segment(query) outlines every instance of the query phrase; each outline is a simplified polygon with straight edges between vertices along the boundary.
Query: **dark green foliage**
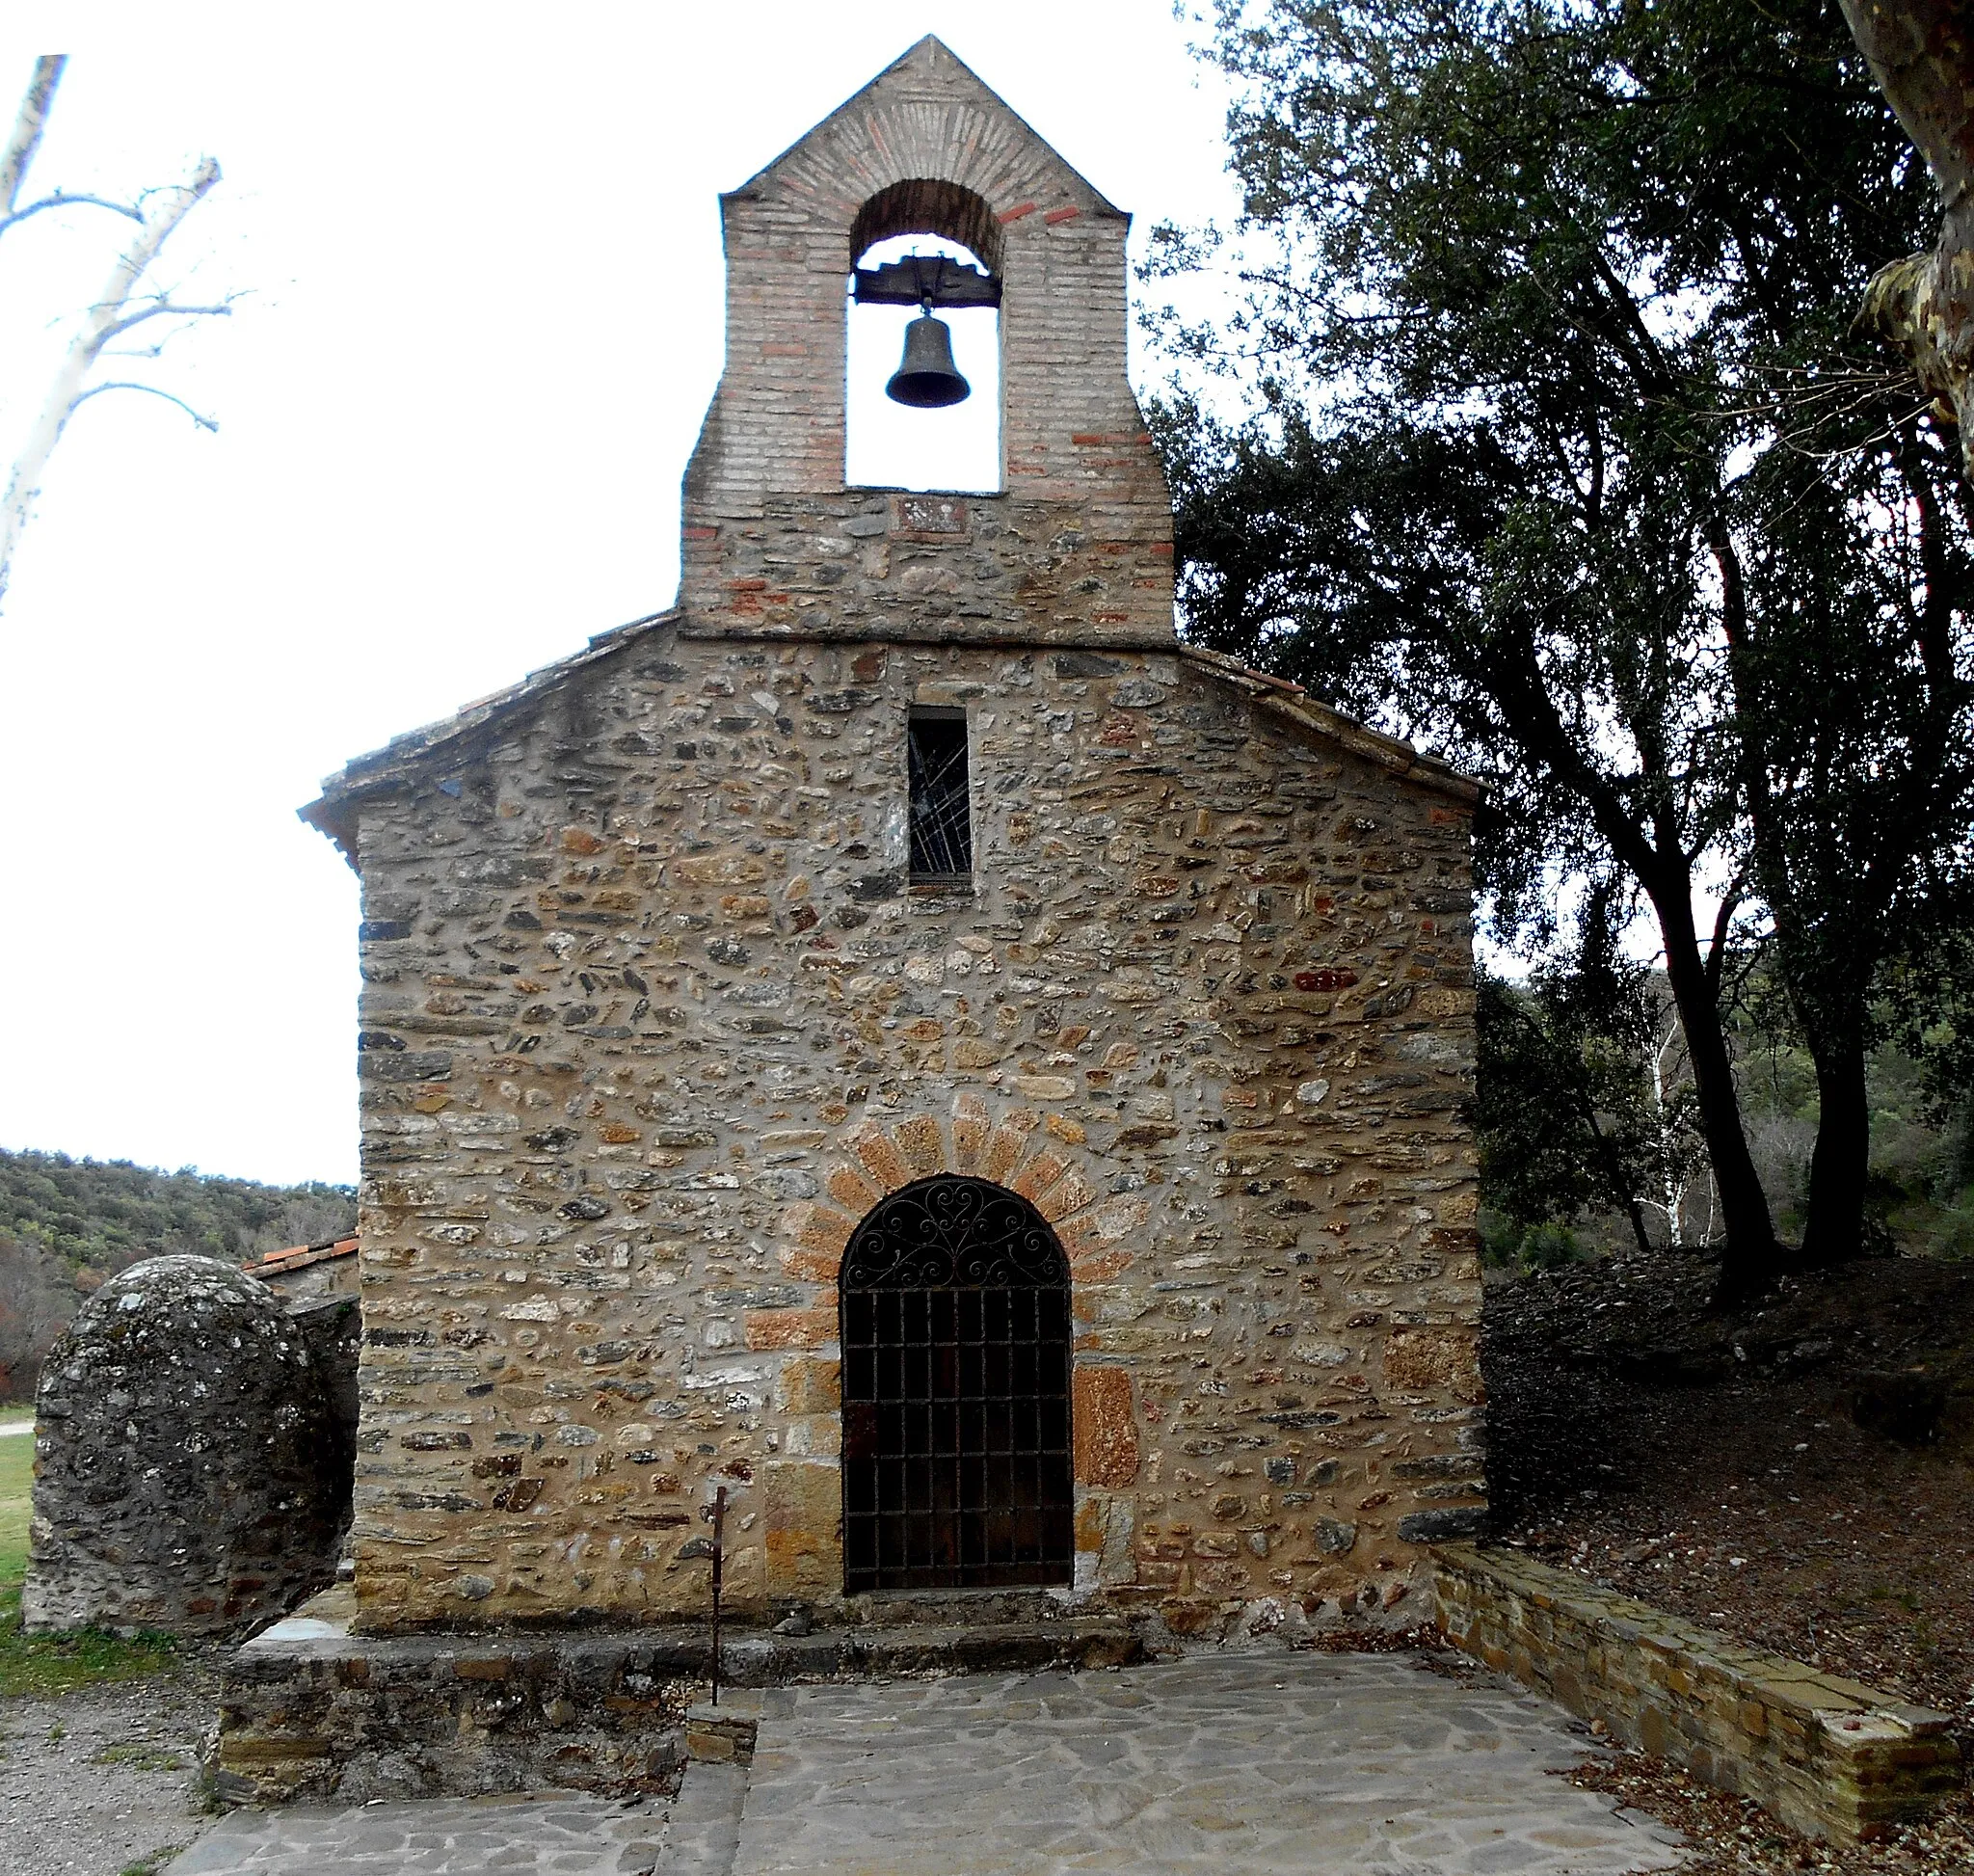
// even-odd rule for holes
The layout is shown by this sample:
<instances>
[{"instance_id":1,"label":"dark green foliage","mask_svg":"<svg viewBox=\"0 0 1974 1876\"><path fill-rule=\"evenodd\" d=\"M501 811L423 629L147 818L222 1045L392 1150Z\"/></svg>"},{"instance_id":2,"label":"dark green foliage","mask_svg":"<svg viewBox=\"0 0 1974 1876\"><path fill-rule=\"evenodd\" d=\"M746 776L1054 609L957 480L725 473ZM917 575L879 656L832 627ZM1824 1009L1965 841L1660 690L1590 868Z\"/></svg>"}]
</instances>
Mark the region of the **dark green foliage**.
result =
<instances>
[{"instance_id":1,"label":"dark green foliage","mask_svg":"<svg viewBox=\"0 0 1974 1876\"><path fill-rule=\"evenodd\" d=\"M1516 1232L1573 1222L1604 1211L1619 1215L1641 1251L1652 1247L1646 1210L1656 1207L1662 1218L1661 1241L1678 1227L1665 1200L1683 1182L1698 1144L1692 1137L1690 1088L1656 1088L1651 1065L1659 1049L1664 1002L1648 967L1626 958L1618 947L1609 886L1593 889L1570 952L1536 969L1525 988L1484 976L1479 985L1477 1091L1473 1114L1480 1148L1482 1202Z\"/></svg>"},{"instance_id":2,"label":"dark green foliage","mask_svg":"<svg viewBox=\"0 0 1974 1876\"><path fill-rule=\"evenodd\" d=\"M1963 1257L1974 1249L1974 1083L1952 1084L1957 1057L1913 1053L1897 1038L1877 1045L1866 1067L1871 1140L1864 1229L1865 1249ZM1785 1229L1798 1229L1808 1200L1809 1151L1820 1113L1816 1069L1786 1003L1757 977L1731 1025L1738 1070L1759 1163ZM1891 1013L1880 1010L1881 1027L1896 1038L1897 1025Z\"/></svg>"},{"instance_id":3,"label":"dark green foliage","mask_svg":"<svg viewBox=\"0 0 1974 1876\"><path fill-rule=\"evenodd\" d=\"M170 1253L200 1254L242 1263L273 1249L333 1239L356 1229L354 1190L317 1182L287 1188L200 1174L188 1168L172 1174L124 1162L103 1163L58 1154L0 1151L0 1401L31 1396L40 1358L66 1324L81 1296L97 1281L146 1257Z\"/></svg>"},{"instance_id":4,"label":"dark green foliage","mask_svg":"<svg viewBox=\"0 0 1974 1876\"><path fill-rule=\"evenodd\" d=\"M1880 982L1883 997L1879 1026L1912 1061L1934 1123L1964 1130L1974 1118L1974 905L1963 903L1935 910ZM1974 1181L1974 1159L1969 1160L1964 1177Z\"/></svg>"},{"instance_id":5,"label":"dark green foliage","mask_svg":"<svg viewBox=\"0 0 1974 1876\"><path fill-rule=\"evenodd\" d=\"M1736 961L1768 947L1822 1091L1812 1248L1835 1256L1860 1241L1875 984L1954 904L1974 824L1974 558L1955 448L1936 434L1902 367L1850 333L1862 286L1879 264L1928 244L1936 215L1929 185L1833 11L1817 1L1387 0L1223 0L1216 52L1241 89L1229 130L1248 213L1237 248L1252 298L1236 330L1259 414L1230 429L1181 399L1156 417L1178 501L1183 603L1194 633L1442 750L1491 781L1496 817L1479 854L1500 925L1537 944L1554 935L1557 878L1629 876L1654 914L1729 1243L1725 1288L1749 1288L1772 1269L1772 1224L1740 1113L1723 1012ZM1179 341L1211 363L1226 335L1199 331ZM1694 903L1723 888L1720 921L1696 929ZM1200 260L1200 243L1168 236L1173 265Z\"/></svg>"},{"instance_id":6,"label":"dark green foliage","mask_svg":"<svg viewBox=\"0 0 1974 1876\"><path fill-rule=\"evenodd\" d=\"M1565 1225L1550 1222L1534 1226L1524 1231L1516 1246L1516 1258L1523 1268L1531 1270L1557 1270L1582 1259L1583 1247L1576 1234Z\"/></svg>"},{"instance_id":7,"label":"dark green foliage","mask_svg":"<svg viewBox=\"0 0 1974 1876\"><path fill-rule=\"evenodd\" d=\"M1662 977L1614 953L1600 969L1594 901L1573 947L1537 968L1525 985L1482 977L1479 1004L1480 1080L1473 1114L1480 1152L1484 1252L1495 1265L1524 1265L1545 1254L1537 1239L1553 1225L1576 1227L1580 1256L1644 1229L1653 1244L1706 1242L1713 1213L1682 1056L1667 1024L1668 1000ZM1864 1250L1950 1257L1974 1256L1974 1092L1955 1092L1945 1077L1959 1059L1952 1052L1921 1058L1884 1041L1867 1063L1872 1143L1862 1237ZM1786 998L1769 976L1757 970L1743 983L1727 1023L1736 1079L1756 1163L1784 1231L1800 1232L1819 1110L1818 1077Z\"/></svg>"},{"instance_id":8,"label":"dark green foliage","mask_svg":"<svg viewBox=\"0 0 1974 1876\"><path fill-rule=\"evenodd\" d=\"M318 1182L281 1188L184 1170L170 1173L122 1162L104 1163L54 1153L0 1151L0 1234L34 1243L67 1261L112 1272L142 1256L182 1252L240 1261L272 1249L332 1237L355 1228L354 1189Z\"/></svg>"},{"instance_id":9,"label":"dark green foliage","mask_svg":"<svg viewBox=\"0 0 1974 1876\"><path fill-rule=\"evenodd\" d=\"M1591 1262L1591 1254L1573 1228L1554 1221L1529 1226L1494 1213L1483 1212L1480 1231L1481 1263L1491 1268L1506 1270L1557 1270L1576 1261Z\"/></svg>"}]
</instances>

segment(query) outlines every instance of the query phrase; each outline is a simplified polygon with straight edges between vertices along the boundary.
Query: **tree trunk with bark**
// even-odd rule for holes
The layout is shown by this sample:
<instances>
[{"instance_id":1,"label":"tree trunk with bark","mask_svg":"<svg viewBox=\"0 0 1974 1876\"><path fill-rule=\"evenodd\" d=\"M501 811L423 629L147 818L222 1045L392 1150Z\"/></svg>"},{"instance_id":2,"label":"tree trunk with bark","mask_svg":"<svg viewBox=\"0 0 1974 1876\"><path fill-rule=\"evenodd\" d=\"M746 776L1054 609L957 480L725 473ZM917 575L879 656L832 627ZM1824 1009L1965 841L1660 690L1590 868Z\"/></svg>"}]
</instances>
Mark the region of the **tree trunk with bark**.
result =
<instances>
[{"instance_id":1,"label":"tree trunk with bark","mask_svg":"<svg viewBox=\"0 0 1974 1876\"><path fill-rule=\"evenodd\" d=\"M1960 428L1963 469L1974 481L1974 39L1962 0L1840 0L1841 10L1884 96L1932 173L1942 204L1942 224L1935 247L1886 265L1869 283L1859 320L1902 350L1911 362L1922 388Z\"/></svg>"},{"instance_id":2,"label":"tree trunk with bark","mask_svg":"<svg viewBox=\"0 0 1974 1876\"><path fill-rule=\"evenodd\" d=\"M1812 1047L1821 1109L1810 1170L1808 1219L1802 1246L1802 1260L1811 1266L1830 1266L1850 1261L1863 1252L1871 1126L1866 1078L1867 1053L1861 1034L1854 1030L1845 1036L1827 1036Z\"/></svg>"},{"instance_id":3,"label":"tree trunk with bark","mask_svg":"<svg viewBox=\"0 0 1974 1876\"><path fill-rule=\"evenodd\" d=\"M1667 978L1684 1034L1703 1133L1714 1173L1725 1241L1714 1300L1715 1307L1732 1307L1772 1288L1779 1270L1779 1256L1768 1201L1747 1142L1728 1048L1721 1022L1718 994L1703 960L1692 914L1690 877L1668 881L1643 880L1659 920Z\"/></svg>"},{"instance_id":4,"label":"tree trunk with bark","mask_svg":"<svg viewBox=\"0 0 1974 1876\"><path fill-rule=\"evenodd\" d=\"M1578 789L1610 848L1643 888L1657 918L1669 985L1687 1045L1704 1139L1714 1169L1724 1241L1714 1306L1732 1307L1771 1289L1779 1272L1779 1256L1770 1206L1747 1142L1721 1009L1718 969L1725 931L1716 938L1713 969L1703 951L1692 910L1694 886L1692 859L1681 844L1662 788L1658 812L1641 817L1572 743L1534 657L1532 630L1517 637L1512 653L1493 665L1491 688L1524 747L1535 752Z\"/></svg>"}]
</instances>

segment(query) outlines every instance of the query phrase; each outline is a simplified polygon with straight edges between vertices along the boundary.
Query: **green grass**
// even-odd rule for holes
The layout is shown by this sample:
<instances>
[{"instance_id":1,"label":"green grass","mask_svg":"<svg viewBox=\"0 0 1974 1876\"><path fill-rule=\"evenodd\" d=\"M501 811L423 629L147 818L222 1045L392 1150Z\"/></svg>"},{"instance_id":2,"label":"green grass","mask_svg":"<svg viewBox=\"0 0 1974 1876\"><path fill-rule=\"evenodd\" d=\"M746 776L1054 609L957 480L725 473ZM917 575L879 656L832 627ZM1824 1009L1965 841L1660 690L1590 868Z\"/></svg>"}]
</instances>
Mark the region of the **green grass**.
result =
<instances>
[{"instance_id":1,"label":"green grass","mask_svg":"<svg viewBox=\"0 0 1974 1876\"><path fill-rule=\"evenodd\" d=\"M44 1697L88 1684L143 1677L170 1669L175 1662L175 1642L169 1636L144 1633L129 1641L94 1628L49 1636L27 1637L21 1630L20 1600L27 1562L34 1438L16 1435L0 1438L0 1697ZM0 1417L19 1418L32 1409L0 1409Z\"/></svg>"},{"instance_id":2,"label":"green grass","mask_svg":"<svg viewBox=\"0 0 1974 1876\"><path fill-rule=\"evenodd\" d=\"M167 1845L149 1853L139 1861L124 1865L118 1876L158 1876L172 1859L180 1854L185 1846L179 1845Z\"/></svg>"},{"instance_id":3,"label":"green grass","mask_svg":"<svg viewBox=\"0 0 1974 1876\"><path fill-rule=\"evenodd\" d=\"M175 1751L143 1742L107 1745L94 1755L90 1763L104 1765L121 1765L147 1772L175 1772L187 1769L183 1759Z\"/></svg>"},{"instance_id":4,"label":"green grass","mask_svg":"<svg viewBox=\"0 0 1974 1876\"><path fill-rule=\"evenodd\" d=\"M146 1677L174 1667L176 1642L170 1636L147 1632L127 1641L99 1629L89 1628L52 1635L29 1637L21 1632L18 1583L0 1589L0 1699L17 1697L45 1698L86 1685Z\"/></svg>"},{"instance_id":5,"label":"green grass","mask_svg":"<svg viewBox=\"0 0 1974 1876\"><path fill-rule=\"evenodd\" d=\"M28 1530L35 1438L31 1435L13 1435L0 1438L0 1591L17 1587L25 1575L28 1552Z\"/></svg>"}]
</instances>

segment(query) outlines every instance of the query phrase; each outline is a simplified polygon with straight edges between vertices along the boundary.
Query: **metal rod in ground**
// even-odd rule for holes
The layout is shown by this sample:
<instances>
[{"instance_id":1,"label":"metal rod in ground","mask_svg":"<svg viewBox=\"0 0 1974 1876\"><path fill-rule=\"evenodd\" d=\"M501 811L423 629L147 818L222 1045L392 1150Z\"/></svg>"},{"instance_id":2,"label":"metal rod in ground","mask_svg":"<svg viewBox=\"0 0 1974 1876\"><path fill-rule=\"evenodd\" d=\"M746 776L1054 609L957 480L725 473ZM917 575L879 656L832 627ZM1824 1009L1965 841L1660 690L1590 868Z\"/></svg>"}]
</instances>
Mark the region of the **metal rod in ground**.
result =
<instances>
[{"instance_id":1,"label":"metal rod in ground","mask_svg":"<svg viewBox=\"0 0 1974 1876\"><path fill-rule=\"evenodd\" d=\"M712 1515L711 1594L712 1597L711 1704L717 1707L721 1675L721 1612L724 1519L727 1496L726 1487L716 1488Z\"/></svg>"}]
</instances>

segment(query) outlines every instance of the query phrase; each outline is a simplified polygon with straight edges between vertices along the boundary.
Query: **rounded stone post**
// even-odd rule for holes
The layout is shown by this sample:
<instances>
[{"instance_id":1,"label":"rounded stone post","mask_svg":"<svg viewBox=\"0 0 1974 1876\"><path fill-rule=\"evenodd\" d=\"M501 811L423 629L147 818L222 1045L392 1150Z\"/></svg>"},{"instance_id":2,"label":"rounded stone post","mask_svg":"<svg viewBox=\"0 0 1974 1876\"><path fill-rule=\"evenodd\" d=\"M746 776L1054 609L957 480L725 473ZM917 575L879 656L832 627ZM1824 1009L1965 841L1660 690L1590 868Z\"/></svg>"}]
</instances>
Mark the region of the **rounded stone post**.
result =
<instances>
[{"instance_id":1,"label":"rounded stone post","mask_svg":"<svg viewBox=\"0 0 1974 1876\"><path fill-rule=\"evenodd\" d=\"M271 1290L225 1262L182 1254L145 1261L110 1279L83 1305L43 1364L37 1407L37 1454L24 1625L33 1632L94 1625L202 1635L240 1635L279 1616L330 1579L349 1495L350 1451L323 1369Z\"/></svg>"}]
</instances>

